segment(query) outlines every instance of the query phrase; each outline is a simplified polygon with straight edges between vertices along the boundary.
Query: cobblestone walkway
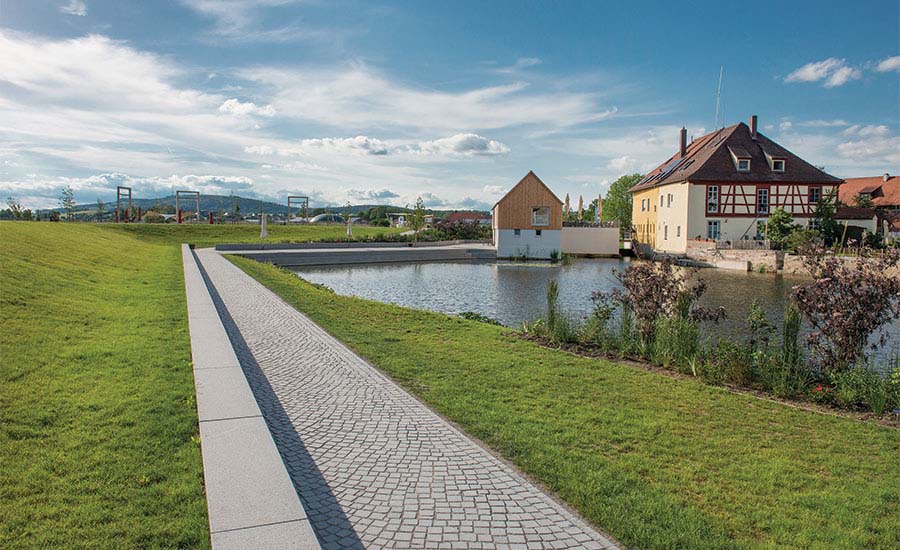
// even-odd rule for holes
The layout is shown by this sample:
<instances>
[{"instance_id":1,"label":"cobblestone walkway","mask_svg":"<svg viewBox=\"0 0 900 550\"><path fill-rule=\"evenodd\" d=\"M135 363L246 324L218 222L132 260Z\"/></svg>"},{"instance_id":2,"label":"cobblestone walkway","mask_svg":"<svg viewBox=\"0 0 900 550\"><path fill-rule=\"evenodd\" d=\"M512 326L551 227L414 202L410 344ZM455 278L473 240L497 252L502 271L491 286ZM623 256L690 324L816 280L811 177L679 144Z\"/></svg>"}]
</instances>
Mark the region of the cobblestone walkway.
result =
<instances>
[{"instance_id":1,"label":"cobblestone walkway","mask_svg":"<svg viewBox=\"0 0 900 550\"><path fill-rule=\"evenodd\" d=\"M323 548L614 548L612 543L511 469L469 439L282 300L212 250L198 250L198 255L223 321L288 470Z\"/></svg>"}]
</instances>

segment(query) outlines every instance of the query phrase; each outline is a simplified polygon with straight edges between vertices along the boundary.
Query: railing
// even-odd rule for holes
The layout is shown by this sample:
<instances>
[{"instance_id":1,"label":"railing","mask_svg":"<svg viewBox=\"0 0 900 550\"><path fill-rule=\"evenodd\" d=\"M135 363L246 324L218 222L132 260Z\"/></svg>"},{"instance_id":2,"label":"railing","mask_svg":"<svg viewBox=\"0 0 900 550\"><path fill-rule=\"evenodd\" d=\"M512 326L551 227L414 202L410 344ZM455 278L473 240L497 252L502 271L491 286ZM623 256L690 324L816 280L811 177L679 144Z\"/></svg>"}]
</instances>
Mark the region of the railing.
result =
<instances>
[{"instance_id":1,"label":"railing","mask_svg":"<svg viewBox=\"0 0 900 550\"><path fill-rule=\"evenodd\" d=\"M595 228L619 228L619 221L607 221L596 223L597 222L577 221L563 221L563 227Z\"/></svg>"}]
</instances>

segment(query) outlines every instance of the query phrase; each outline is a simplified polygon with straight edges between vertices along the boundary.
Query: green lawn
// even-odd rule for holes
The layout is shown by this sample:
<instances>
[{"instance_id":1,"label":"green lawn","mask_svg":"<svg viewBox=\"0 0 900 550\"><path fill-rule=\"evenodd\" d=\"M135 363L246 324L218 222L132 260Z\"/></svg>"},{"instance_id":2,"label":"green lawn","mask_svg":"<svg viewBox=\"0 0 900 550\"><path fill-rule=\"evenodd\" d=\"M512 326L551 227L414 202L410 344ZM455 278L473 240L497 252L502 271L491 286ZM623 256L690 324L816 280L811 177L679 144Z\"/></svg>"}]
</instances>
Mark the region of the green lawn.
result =
<instances>
[{"instance_id":1,"label":"green lawn","mask_svg":"<svg viewBox=\"0 0 900 550\"><path fill-rule=\"evenodd\" d=\"M627 545L643 548L900 548L900 431L848 419L807 412L687 380L679 380L630 367L549 350L512 336L509 329L337 295L305 282L286 271L239 257L228 257L440 412L545 484L594 523Z\"/></svg>"},{"instance_id":2,"label":"green lawn","mask_svg":"<svg viewBox=\"0 0 900 550\"><path fill-rule=\"evenodd\" d=\"M194 242L206 247L219 242L256 241L259 229L249 226L100 225L77 223L0 222L0 517L0 548L114 548L207 547L209 538L187 327L180 242ZM271 226L272 239L308 240L343 236L345 228L336 226ZM355 228L355 235L385 232Z\"/></svg>"},{"instance_id":3,"label":"green lawn","mask_svg":"<svg viewBox=\"0 0 900 550\"><path fill-rule=\"evenodd\" d=\"M199 247L206 247L221 243L256 243L305 242L315 240L328 240L346 237L346 226L338 224L330 225L293 225L287 226L274 224L268 225L268 239L264 241L259 240L260 230L259 225L233 224L210 225L206 224L101 224L104 230L130 235L149 242L178 244L186 242L192 243ZM399 232L403 229L381 227L353 226L353 238L363 238Z\"/></svg>"}]
</instances>

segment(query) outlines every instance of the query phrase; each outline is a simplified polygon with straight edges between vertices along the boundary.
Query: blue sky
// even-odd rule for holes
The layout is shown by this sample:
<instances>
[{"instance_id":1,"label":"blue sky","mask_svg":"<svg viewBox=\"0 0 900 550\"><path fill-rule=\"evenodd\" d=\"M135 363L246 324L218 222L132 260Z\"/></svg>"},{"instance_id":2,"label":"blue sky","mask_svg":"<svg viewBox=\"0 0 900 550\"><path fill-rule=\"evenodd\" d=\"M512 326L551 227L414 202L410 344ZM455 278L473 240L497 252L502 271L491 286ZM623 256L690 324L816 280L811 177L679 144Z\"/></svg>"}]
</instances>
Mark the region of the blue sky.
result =
<instances>
[{"instance_id":1,"label":"blue sky","mask_svg":"<svg viewBox=\"0 0 900 550\"><path fill-rule=\"evenodd\" d=\"M487 207L531 169L560 194L597 196L620 174L650 170L674 152L682 124L696 137L715 128L715 95L720 66L724 66L723 109L727 125L759 115L762 132L840 178L900 172L900 5L896 2L664 2L420 2L251 0L148 2L81 0L0 0L0 197L14 196L29 207L55 206L62 186L71 185L79 202L113 199L116 185L132 185L136 197L162 196L174 188L284 200L287 194L309 194L314 205L376 203L411 204L418 195L435 208Z\"/></svg>"}]
</instances>

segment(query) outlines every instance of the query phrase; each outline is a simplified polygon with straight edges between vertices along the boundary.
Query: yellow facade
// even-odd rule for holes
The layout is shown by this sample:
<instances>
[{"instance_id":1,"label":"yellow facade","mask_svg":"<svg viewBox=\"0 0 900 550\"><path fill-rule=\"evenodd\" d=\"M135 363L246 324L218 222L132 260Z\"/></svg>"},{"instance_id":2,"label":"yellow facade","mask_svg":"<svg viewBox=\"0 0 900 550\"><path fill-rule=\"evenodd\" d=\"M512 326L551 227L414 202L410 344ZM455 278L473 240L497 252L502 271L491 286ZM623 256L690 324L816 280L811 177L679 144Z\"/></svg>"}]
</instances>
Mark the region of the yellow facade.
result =
<instances>
[{"instance_id":1,"label":"yellow facade","mask_svg":"<svg viewBox=\"0 0 900 550\"><path fill-rule=\"evenodd\" d=\"M639 243L649 245L655 249L658 227L658 202L659 192L657 187L652 188L639 191L633 193L632 224L636 230L635 238Z\"/></svg>"}]
</instances>

